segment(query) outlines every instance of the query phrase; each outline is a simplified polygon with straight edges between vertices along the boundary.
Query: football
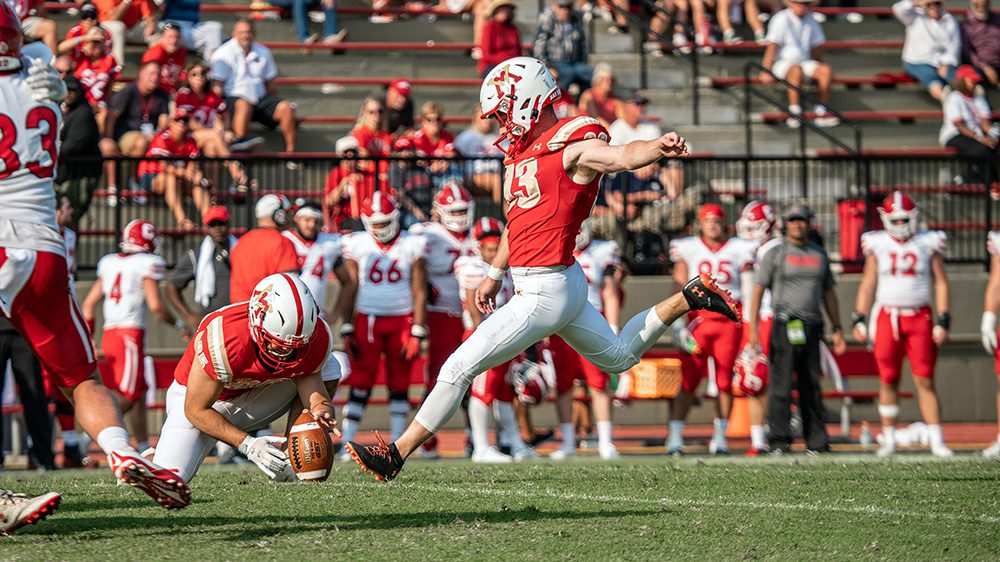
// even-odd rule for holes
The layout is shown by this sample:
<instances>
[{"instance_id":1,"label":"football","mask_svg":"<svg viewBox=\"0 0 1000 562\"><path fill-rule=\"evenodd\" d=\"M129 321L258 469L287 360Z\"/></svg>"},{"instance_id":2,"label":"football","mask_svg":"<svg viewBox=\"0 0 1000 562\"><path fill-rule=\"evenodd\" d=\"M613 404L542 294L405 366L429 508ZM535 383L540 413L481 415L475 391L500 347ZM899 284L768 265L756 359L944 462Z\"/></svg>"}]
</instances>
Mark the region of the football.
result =
<instances>
[{"instance_id":1,"label":"football","mask_svg":"<svg viewBox=\"0 0 1000 562\"><path fill-rule=\"evenodd\" d=\"M326 429L307 412L303 412L294 422L288 437L288 458L297 477L300 481L319 482L325 481L329 476L333 461L333 448L330 436Z\"/></svg>"}]
</instances>

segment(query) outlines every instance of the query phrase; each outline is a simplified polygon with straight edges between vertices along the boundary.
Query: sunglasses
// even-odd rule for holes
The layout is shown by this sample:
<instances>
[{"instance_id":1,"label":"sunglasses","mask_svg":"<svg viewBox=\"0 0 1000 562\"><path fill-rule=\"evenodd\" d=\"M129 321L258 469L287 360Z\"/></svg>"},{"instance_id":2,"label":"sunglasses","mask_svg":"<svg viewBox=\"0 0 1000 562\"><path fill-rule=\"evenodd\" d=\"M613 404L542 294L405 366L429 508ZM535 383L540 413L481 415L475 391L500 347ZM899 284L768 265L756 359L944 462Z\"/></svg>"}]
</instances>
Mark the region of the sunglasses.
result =
<instances>
[{"instance_id":1,"label":"sunglasses","mask_svg":"<svg viewBox=\"0 0 1000 562\"><path fill-rule=\"evenodd\" d=\"M368 109L364 111L367 114L381 114L385 111L382 109Z\"/></svg>"},{"instance_id":2,"label":"sunglasses","mask_svg":"<svg viewBox=\"0 0 1000 562\"><path fill-rule=\"evenodd\" d=\"M434 115L423 116L424 121L432 123L436 123L441 121L441 117Z\"/></svg>"},{"instance_id":3,"label":"sunglasses","mask_svg":"<svg viewBox=\"0 0 1000 562\"><path fill-rule=\"evenodd\" d=\"M188 117L177 117L173 118L174 122L187 124L188 123L190 118Z\"/></svg>"},{"instance_id":4,"label":"sunglasses","mask_svg":"<svg viewBox=\"0 0 1000 562\"><path fill-rule=\"evenodd\" d=\"M216 228L228 226L228 223L224 221L220 221L216 220L215 221L211 221L207 226L210 228Z\"/></svg>"}]
</instances>

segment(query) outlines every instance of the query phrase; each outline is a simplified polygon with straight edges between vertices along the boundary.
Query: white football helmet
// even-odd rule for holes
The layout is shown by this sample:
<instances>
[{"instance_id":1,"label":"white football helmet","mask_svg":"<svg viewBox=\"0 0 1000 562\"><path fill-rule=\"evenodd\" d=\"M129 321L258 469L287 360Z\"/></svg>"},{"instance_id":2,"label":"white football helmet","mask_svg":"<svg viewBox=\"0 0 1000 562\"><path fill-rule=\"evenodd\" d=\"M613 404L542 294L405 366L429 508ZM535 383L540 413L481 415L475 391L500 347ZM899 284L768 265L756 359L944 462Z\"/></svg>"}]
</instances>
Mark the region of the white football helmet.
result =
<instances>
[{"instance_id":1,"label":"white football helmet","mask_svg":"<svg viewBox=\"0 0 1000 562\"><path fill-rule=\"evenodd\" d=\"M500 63L490 71L483 81L480 92L480 102L482 110L482 118L496 117L502 126L501 135L494 145L506 154L518 153L527 138L528 133L540 116L542 109L560 98L561 92L555 80L543 62L532 57L521 56L512 58ZM501 142L506 138L511 142L505 151L501 146Z\"/></svg>"},{"instance_id":2,"label":"white football helmet","mask_svg":"<svg viewBox=\"0 0 1000 562\"><path fill-rule=\"evenodd\" d=\"M580 230L576 238L575 247L576 251L581 251L589 246L592 240L592 234L591 219L587 218L581 225Z\"/></svg>"},{"instance_id":3,"label":"white football helmet","mask_svg":"<svg viewBox=\"0 0 1000 562\"><path fill-rule=\"evenodd\" d=\"M885 231L898 240L906 240L912 237L917 232L919 220L919 211L915 203L910 197L899 191L894 191L885 199L878 209Z\"/></svg>"},{"instance_id":4,"label":"white football helmet","mask_svg":"<svg viewBox=\"0 0 1000 562\"><path fill-rule=\"evenodd\" d=\"M266 365L273 368L280 368L293 363L298 359L298 351L306 346L313 338L318 322L318 307L310 290L295 274L281 273L267 276L255 286L248 304L248 318L251 337L261 351L259 356Z\"/></svg>"},{"instance_id":5,"label":"white football helmet","mask_svg":"<svg viewBox=\"0 0 1000 562\"><path fill-rule=\"evenodd\" d=\"M738 237L762 244L770 239L776 220L774 209L768 203L761 201L752 201L744 207L739 218L736 223L736 229Z\"/></svg>"},{"instance_id":6,"label":"white football helmet","mask_svg":"<svg viewBox=\"0 0 1000 562\"><path fill-rule=\"evenodd\" d=\"M377 191L363 202L361 219L365 228L375 240L386 245L395 239L400 230L399 210L396 203L390 195Z\"/></svg>"},{"instance_id":7,"label":"white football helmet","mask_svg":"<svg viewBox=\"0 0 1000 562\"><path fill-rule=\"evenodd\" d=\"M448 181L436 195L433 202L433 208L443 226L450 231L457 233L465 233L472 227L475 213L475 202L472 196L462 185L455 181Z\"/></svg>"},{"instance_id":8,"label":"white football helmet","mask_svg":"<svg viewBox=\"0 0 1000 562\"><path fill-rule=\"evenodd\" d=\"M159 249L159 240L157 231L155 226L148 221L141 219L136 219L129 222L123 229L121 239L119 246L122 252L126 254L141 253L156 253Z\"/></svg>"}]
</instances>

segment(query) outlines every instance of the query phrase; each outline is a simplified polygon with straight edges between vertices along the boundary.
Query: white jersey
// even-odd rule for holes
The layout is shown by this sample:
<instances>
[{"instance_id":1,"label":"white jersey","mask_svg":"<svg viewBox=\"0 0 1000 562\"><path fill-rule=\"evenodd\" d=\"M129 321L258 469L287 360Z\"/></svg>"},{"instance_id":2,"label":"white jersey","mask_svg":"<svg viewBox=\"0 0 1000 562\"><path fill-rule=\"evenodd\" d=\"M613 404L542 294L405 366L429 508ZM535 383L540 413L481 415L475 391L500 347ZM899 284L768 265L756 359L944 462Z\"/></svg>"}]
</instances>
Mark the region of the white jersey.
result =
<instances>
[{"instance_id":1,"label":"white jersey","mask_svg":"<svg viewBox=\"0 0 1000 562\"><path fill-rule=\"evenodd\" d=\"M989 231L987 237L987 249L990 256L1000 255L1000 231Z\"/></svg>"},{"instance_id":2,"label":"white jersey","mask_svg":"<svg viewBox=\"0 0 1000 562\"><path fill-rule=\"evenodd\" d=\"M670 258L675 263L686 262L689 276L705 274L712 275L720 287L728 291L734 300L741 301L741 273L751 267L756 260L757 243L739 238L729 238L719 247L713 250L700 237L692 236L673 240L669 244Z\"/></svg>"},{"instance_id":3,"label":"white jersey","mask_svg":"<svg viewBox=\"0 0 1000 562\"><path fill-rule=\"evenodd\" d=\"M358 283L357 308L358 312L373 316L397 316L411 314L413 310L412 273L414 263L426 256L426 242L424 238L404 231L389 246L378 243L368 232L362 231L343 236L343 250L345 259L350 259L358 264Z\"/></svg>"},{"instance_id":4,"label":"white jersey","mask_svg":"<svg viewBox=\"0 0 1000 562\"><path fill-rule=\"evenodd\" d=\"M765 289L760 307L759 318L769 318L773 317L772 298L771 289ZM754 266L755 270L759 266L760 260L766 253L780 242L781 238L773 238L759 246L756 252L756 260ZM744 306L744 320L749 320L749 306Z\"/></svg>"},{"instance_id":5,"label":"white jersey","mask_svg":"<svg viewBox=\"0 0 1000 562\"><path fill-rule=\"evenodd\" d=\"M875 301L883 307L917 308L930 305L931 300L931 261L935 254L944 254L947 246L947 235L941 231L920 231L908 240L902 241L895 239L884 230L863 233L861 240L862 250L865 256L874 255L877 261L878 280Z\"/></svg>"},{"instance_id":6,"label":"white jersey","mask_svg":"<svg viewBox=\"0 0 1000 562\"><path fill-rule=\"evenodd\" d=\"M342 255L341 234L319 233L315 241L308 241L301 238L292 231L288 230L283 232L284 236L292 241L296 250L300 272L300 278L312 293L321 311L321 317L325 317L325 306L327 279Z\"/></svg>"},{"instance_id":7,"label":"white jersey","mask_svg":"<svg viewBox=\"0 0 1000 562\"><path fill-rule=\"evenodd\" d=\"M471 316L468 311L469 304L467 300L467 290L476 290L485 279L491 265L484 261L477 255L460 257L455 263L455 278L458 284L460 297L463 310L463 324L466 329L473 329L474 325ZM500 290L495 299L495 308L501 307L513 297L514 289L512 278L508 270L503 279Z\"/></svg>"},{"instance_id":8,"label":"white jersey","mask_svg":"<svg viewBox=\"0 0 1000 562\"><path fill-rule=\"evenodd\" d=\"M143 285L144 279L162 280L165 275L165 260L158 255L147 253L134 253L132 254L109 254L100 259L97 266L97 274L102 284L104 300L103 304L104 328L145 328L147 307Z\"/></svg>"},{"instance_id":9,"label":"white jersey","mask_svg":"<svg viewBox=\"0 0 1000 562\"><path fill-rule=\"evenodd\" d=\"M470 235L461 240L439 223L434 222L416 223L408 229L411 233L423 236L427 242L426 266L431 293L428 297L428 311L447 313L456 316L463 312L455 268L456 261L463 256L471 256L476 253Z\"/></svg>"},{"instance_id":10,"label":"white jersey","mask_svg":"<svg viewBox=\"0 0 1000 562\"><path fill-rule=\"evenodd\" d=\"M620 263L620 252L617 242L606 240L592 240L588 246L581 251L574 252L575 259L581 265L588 282L588 301L600 312L604 311L602 292L604 277L609 268L616 266Z\"/></svg>"},{"instance_id":11,"label":"white jersey","mask_svg":"<svg viewBox=\"0 0 1000 562\"><path fill-rule=\"evenodd\" d=\"M61 227L61 233L64 243L66 255L66 262L69 281L69 285L71 293L76 299L75 282L76 265L75 258L75 253L77 234L71 229L67 227Z\"/></svg>"},{"instance_id":12,"label":"white jersey","mask_svg":"<svg viewBox=\"0 0 1000 562\"><path fill-rule=\"evenodd\" d=\"M19 73L0 77L0 98L3 108L0 114L0 247L29 249L65 255L64 244L55 220L55 194L53 186L59 143L58 139L62 116L58 105L48 102L35 102L25 81L26 70Z\"/></svg>"}]
</instances>

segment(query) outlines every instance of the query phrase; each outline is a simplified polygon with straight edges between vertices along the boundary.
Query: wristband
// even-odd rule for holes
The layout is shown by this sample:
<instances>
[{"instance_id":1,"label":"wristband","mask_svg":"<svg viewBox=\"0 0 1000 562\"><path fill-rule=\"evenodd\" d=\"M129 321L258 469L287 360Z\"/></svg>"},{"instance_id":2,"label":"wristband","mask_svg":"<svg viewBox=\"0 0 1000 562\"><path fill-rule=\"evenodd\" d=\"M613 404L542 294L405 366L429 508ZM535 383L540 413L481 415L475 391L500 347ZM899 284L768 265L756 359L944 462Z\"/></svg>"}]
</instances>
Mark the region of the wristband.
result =
<instances>
[{"instance_id":1,"label":"wristband","mask_svg":"<svg viewBox=\"0 0 1000 562\"><path fill-rule=\"evenodd\" d=\"M340 332L341 336L351 335L355 332L353 325L350 323L345 322L341 326Z\"/></svg>"},{"instance_id":2,"label":"wristband","mask_svg":"<svg viewBox=\"0 0 1000 562\"><path fill-rule=\"evenodd\" d=\"M936 315L935 320L935 325L939 326L946 330L950 330L951 317L949 312L941 312Z\"/></svg>"},{"instance_id":3,"label":"wristband","mask_svg":"<svg viewBox=\"0 0 1000 562\"><path fill-rule=\"evenodd\" d=\"M421 339L426 339L428 334L426 327L419 325L413 325L410 330L411 336Z\"/></svg>"},{"instance_id":4,"label":"wristband","mask_svg":"<svg viewBox=\"0 0 1000 562\"><path fill-rule=\"evenodd\" d=\"M499 281L503 280L504 276L506 275L507 271L506 269L500 269L495 267L491 265L487 273L487 277L494 280Z\"/></svg>"},{"instance_id":5,"label":"wristband","mask_svg":"<svg viewBox=\"0 0 1000 562\"><path fill-rule=\"evenodd\" d=\"M860 312L854 311L851 315L851 319L852 325L866 324L866 316Z\"/></svg>"}]
</instances>

